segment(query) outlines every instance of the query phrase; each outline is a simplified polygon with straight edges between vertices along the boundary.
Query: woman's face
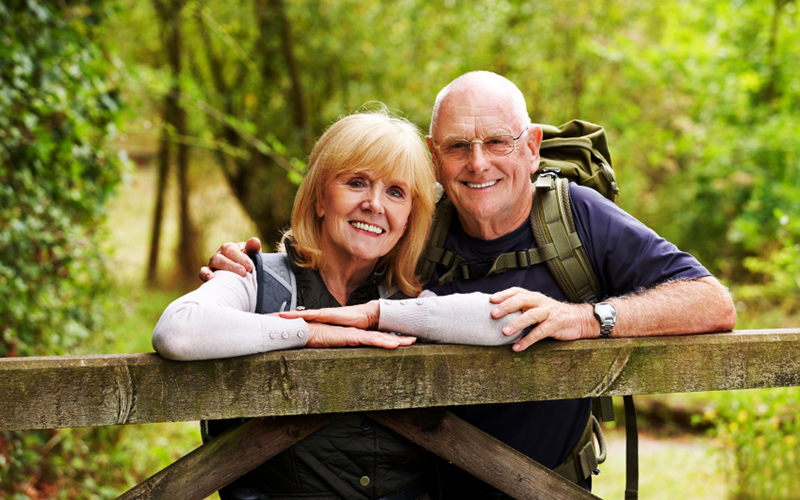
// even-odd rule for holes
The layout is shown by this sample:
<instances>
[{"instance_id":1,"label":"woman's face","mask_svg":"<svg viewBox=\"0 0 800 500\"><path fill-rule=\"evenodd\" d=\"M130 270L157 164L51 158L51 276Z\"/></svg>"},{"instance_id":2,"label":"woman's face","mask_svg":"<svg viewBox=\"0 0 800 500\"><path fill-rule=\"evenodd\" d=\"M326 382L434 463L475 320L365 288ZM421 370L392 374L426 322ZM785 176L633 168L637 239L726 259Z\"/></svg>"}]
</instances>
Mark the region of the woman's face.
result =
<instances>
[{"instance_id":1,"label":"woman's face","mask_svg":"<svg viewBox=\"0 0 800 500\"><path fill-rule=\"evenodd\" d=\"M327 261L336 263L338 259L357 258L373 264L393 248L404 233L412 206L412 196L409 185L398 179L378 178L368 171L342 173L327 183L324 188L322 200L317 203L316 208L317 216L321 218L321 248L326 254Z\"/></svg>"}]
</instances>

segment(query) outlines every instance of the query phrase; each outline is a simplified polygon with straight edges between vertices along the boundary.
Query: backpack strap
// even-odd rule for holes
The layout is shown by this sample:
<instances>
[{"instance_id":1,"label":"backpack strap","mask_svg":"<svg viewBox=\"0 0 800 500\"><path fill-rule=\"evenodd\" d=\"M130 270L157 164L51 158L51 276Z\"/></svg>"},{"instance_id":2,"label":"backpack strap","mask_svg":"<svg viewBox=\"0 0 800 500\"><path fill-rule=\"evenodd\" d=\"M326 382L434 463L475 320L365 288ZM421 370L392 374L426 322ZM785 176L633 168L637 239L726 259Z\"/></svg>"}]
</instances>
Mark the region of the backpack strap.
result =
<instances>
[{"instance_id":1,"label":"backpack strap","mask_svg":"<svg viewBox=\"0 0 800 500\"><path fill-rule=\"evenodd\" d=\"M295 275L290 269L287 255L283 253L255 253L249 255L254 264L258 285L256 313L265 314L295 309L297 304L297 288ZM271 293L264 293L267 289Z\"/></svg>"},{"instance_id":2,"label":"backpack strap","mask_svg":"<svg viewBox=\"0 0 800 500\"><path fill-rule=\"evenodd\" d=\"M534 184L534 197L530 220L537 246L544 247L550 244L554 245L557 256L546 261L548 268L569 301L575 303L597 302L601 296L600 285L576 230L571 208L567 180L558 178L557 173L551 170L543 172Z\"/></svg>"},{"instance_id":3,"label":"backpack strap","mask_svg":"<svg viewBox=\"0 0 800 500\"><path fill-rule=\"evenodd\" d=\"M459 257L454 253L443 248L452 220L453 215L455 210L452 203L446 195L443 195L439 201L437 202L427 244L417 264L416 274L420 276L422 284L430 281L438 264L442 264L449 268L453 266L457 261L462 263L464 259Z\"/></svg>"}]
</instances>

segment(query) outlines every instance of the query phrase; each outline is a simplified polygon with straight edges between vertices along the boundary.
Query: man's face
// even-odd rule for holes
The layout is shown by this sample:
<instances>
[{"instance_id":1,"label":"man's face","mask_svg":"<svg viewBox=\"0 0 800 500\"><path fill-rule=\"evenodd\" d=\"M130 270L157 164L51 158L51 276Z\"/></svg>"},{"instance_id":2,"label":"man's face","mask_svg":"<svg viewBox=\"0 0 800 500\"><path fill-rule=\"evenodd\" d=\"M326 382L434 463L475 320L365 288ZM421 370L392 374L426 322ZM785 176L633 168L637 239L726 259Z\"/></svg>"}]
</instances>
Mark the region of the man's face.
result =
<instances>
[{"instance_id":1,"label":"man's face","mask_svg":"<svg viewBox=\"0 0 800 500\"><path fill-rule=\"evenodd\" d=\"M428 139L436 169L437 179L443 186L458 212L459 218L468 234L485 239L492 239L512 231L528 219L531 203L530 175L538 169L539 159L538 150L541 140L541 129L533 124L526 128L514 114L510 100L478 92L462 92L448 97L440 105L436 128ZM514 152L506 156L491 156L484 151L480 144L473 144L471 154L464 160L449 160L435 147L448 140L455 139L474 141L502 135L516 136L521 133Z\"/></svg>"}]
</instances>

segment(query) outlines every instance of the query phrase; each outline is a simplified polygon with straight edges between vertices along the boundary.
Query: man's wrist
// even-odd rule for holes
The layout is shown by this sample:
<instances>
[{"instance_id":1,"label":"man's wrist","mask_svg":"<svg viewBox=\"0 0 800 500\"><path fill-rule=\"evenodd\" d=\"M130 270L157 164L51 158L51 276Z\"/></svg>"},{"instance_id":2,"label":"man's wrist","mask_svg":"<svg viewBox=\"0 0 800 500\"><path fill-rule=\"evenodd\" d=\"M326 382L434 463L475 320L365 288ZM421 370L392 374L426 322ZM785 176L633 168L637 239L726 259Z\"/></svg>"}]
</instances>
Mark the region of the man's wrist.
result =
<instances>
[{"instance_id":1,"label":"man's wrist","mask_svg":"<svg viewBox=\"0 0 800 500\"><path fill-rule=\"evenodd\" d=\"M593 314L599 326L599 338L609 338L616 324L617 316L617 312L615 306L607 302L599 302L593 306Z\"/></svg>"}]
</instances>

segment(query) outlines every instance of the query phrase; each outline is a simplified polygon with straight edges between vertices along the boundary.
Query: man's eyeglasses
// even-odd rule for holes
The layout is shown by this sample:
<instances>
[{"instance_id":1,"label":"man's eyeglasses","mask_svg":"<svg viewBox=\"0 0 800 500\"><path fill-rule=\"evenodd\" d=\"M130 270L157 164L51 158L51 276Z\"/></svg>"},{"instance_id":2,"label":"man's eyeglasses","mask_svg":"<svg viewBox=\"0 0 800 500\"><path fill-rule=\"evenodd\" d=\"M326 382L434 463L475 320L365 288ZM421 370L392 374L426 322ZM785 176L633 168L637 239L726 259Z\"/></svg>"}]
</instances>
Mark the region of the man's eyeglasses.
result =
<instances>
[{"instance_id":1,"label":"man's eyeglasses","mask_svg":"<svg viewBox=\"0 0 800 500\"><path fill-rule=\"evenodd\" d=\"M515 137L510 135L500 135L486 138L482 140L468 141L464 139L453 139L445 141L435 146L445 160L460 161L467 159L471 153L474 144L480 144L484 152L489 155L501 157L509 155L515 151L516 143L527 128Z\"/></svg>"}]
</instances>

